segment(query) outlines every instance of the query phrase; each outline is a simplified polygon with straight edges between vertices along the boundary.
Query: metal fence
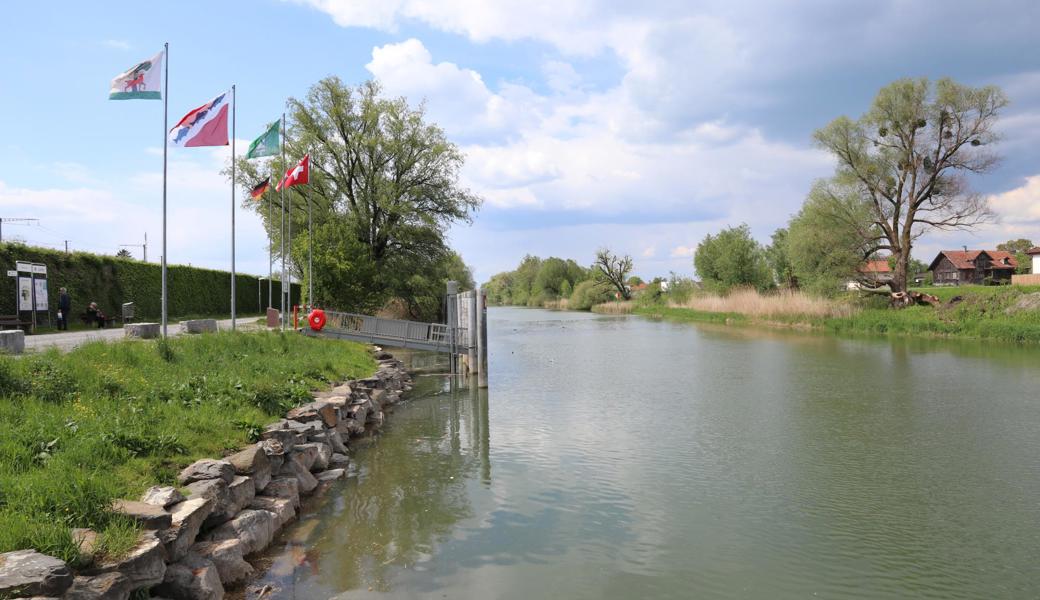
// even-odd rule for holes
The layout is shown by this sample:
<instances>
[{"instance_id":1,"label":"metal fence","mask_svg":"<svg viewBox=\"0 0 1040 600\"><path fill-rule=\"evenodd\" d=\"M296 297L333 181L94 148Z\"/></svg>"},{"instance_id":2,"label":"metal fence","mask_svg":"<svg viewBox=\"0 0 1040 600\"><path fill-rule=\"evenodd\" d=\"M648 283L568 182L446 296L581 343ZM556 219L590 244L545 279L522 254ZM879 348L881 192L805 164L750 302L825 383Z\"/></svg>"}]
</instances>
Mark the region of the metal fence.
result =
<instances>
[{"instance_id":1,"label":"metal fence","mask_svg":"<svg viewBox=\"0 0 1040 600\"><path fill-rule=\"evenodd\" d=\"M427 323L375 317L361 314L326 311L326 323L322 333L329 335L399 347L411 347L444 351L468 349L469 339L469 328L457 328L454 333L448 325L436 323Z\"/></svg>"}]
</instances>

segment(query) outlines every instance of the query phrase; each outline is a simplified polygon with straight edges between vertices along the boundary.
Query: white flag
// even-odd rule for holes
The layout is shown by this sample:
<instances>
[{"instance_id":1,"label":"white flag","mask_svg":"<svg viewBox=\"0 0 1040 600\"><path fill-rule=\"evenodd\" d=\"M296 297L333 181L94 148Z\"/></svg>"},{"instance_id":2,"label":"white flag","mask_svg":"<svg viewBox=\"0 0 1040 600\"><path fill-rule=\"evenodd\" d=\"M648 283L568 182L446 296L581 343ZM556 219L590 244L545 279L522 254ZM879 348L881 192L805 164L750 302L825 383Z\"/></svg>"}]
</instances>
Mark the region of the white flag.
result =
<instances>
[{"instance_id":1,"label":"white flag","mask_svg":"<svg viewBox=\"0 0 1040 600\"><path fill-rule=\"evenodd\" d=\"M162 62L164 58L164 52L160 51L157 55L148 60L139 63L114 78L111 83L109 99L115 100L138 99L161 99L162 67Z\"/></svg>"}]
</instances>

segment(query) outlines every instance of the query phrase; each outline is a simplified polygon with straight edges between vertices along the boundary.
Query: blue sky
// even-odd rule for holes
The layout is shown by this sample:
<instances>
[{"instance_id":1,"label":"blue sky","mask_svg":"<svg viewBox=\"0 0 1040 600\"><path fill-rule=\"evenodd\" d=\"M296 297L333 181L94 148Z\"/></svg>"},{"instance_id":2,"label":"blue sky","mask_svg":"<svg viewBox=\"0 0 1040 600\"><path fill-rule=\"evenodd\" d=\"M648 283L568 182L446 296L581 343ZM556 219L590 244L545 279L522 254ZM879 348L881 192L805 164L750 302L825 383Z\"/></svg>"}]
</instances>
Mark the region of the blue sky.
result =
<instances>
[{"instance_id":1,"label":"blue sky","mask_svg":"<svg viewBox=\"0 0 1040 600\"><path fill-rule=\"evenodd\" d=\"M334 74L353 84L376 76L389 93L427 102L428 113L468 155L463 182L487 200L472 225L454 227L451 239L481 280L515 265L526 253L563 256L588 264L600 245L634 256L640 275L693 274L691 250L705 234L745 221L763 242L798 208L812 181L831 172L832 161L810 145L812 131L840 114L862 114L879 87L901 76L953 77L968 84L1000 84L1013 101L1001 119L1003 164L974 184L989 197L1000 220L975 232L925 236L914 254L925 260L940 247L989 246L1012 237L1040 238L1040 46L1035 33L1040 7L1035 1L705 2L586 0L265 0L248 2L106 3L51 2L45 11L23 2L5 8L8 27L0 41L0 109L6 116L0 156L0 217L39 217L41 226L4 226L4 234L37 243L111 253L149 233L149 259L159 257L162 102L106 100L110 78L170 42L170 121L237 83L239 151L280 113L288 96L300 96L319 78ZM219 173L229 149L171 149L169 260L226 269L229 262L230 189ZM265 235L248 208L238 211L239 270L266 273Z\"/></svg>"}]
</instances>

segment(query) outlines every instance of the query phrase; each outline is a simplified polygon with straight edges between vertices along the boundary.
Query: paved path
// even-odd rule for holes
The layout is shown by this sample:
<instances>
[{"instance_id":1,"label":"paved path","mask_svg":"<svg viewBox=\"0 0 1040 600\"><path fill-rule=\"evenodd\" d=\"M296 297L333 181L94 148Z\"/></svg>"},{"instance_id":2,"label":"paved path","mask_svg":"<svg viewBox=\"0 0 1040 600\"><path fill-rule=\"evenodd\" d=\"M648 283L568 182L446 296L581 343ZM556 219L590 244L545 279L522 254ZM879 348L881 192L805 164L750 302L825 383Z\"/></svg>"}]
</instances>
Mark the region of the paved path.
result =
<instances>
[{"instance_id":1,"label":"paved path","mask_svg":"<svg viewBox=\"0 0 1040 600\"><path fill-rule=\"evenodd\" d=\"M98 340L118 340L124 338L124 332L121 326L104 329L99 329L35 335L29 335L25 337L25 347L27 352L40 351L52 347L57 347L63 351L67 351L87 342ZM253 317L236 319L238 330L258 329L257 321L258 317ZM169 335L181 335L179 320L168 324ZM231 319L217 320L218 329L223 330L230 329L232 321Z\"/></svg>"}]
</instances>

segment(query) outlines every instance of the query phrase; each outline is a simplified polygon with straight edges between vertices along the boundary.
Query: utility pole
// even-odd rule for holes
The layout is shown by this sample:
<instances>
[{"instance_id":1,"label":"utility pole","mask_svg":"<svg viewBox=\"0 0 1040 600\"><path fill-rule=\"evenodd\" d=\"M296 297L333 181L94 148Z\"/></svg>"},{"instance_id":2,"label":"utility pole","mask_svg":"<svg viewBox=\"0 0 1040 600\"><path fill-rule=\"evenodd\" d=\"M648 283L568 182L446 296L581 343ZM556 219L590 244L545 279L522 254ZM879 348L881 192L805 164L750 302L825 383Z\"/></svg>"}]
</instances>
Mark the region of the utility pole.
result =
<instances>
[{"instance_id":1,"label":"utility pole","mask_svg":"<svg viewBox=\"0 0 1040 600\"><path fill-rule=\"evenodd\" d=\"M11 223L31 223L33 222L38 223L40 219L34 218L6 218L0 217L0 242L4 241L3 240L2 235L2 226L5 221Z\"/></svg>"},{"instance_id":2,"label":"utility pole","mask_svg":"<svg viewBox=\"0 0 1040 600\"><path fill-rule=\"evenodd\" d=\"M64 240L65 252L67 256L69 254L68 245L68 240Z\"/></svg>"},{"instance_id":3,"label":"utility pole","mask_svg":"<svg viewBox=\"0 0 1040 600\"><path fill-rule=\"evenodd\" d=\"M145 232L144 237L144 244L122 244L118 245L122 248L125 247L129 247L142 248L143 252L143 262L147 262L147 244L148 246L147 237L147 232ZM66 254L67 252L67 240L66 242Z\"/></svg>"}]
</instances>

